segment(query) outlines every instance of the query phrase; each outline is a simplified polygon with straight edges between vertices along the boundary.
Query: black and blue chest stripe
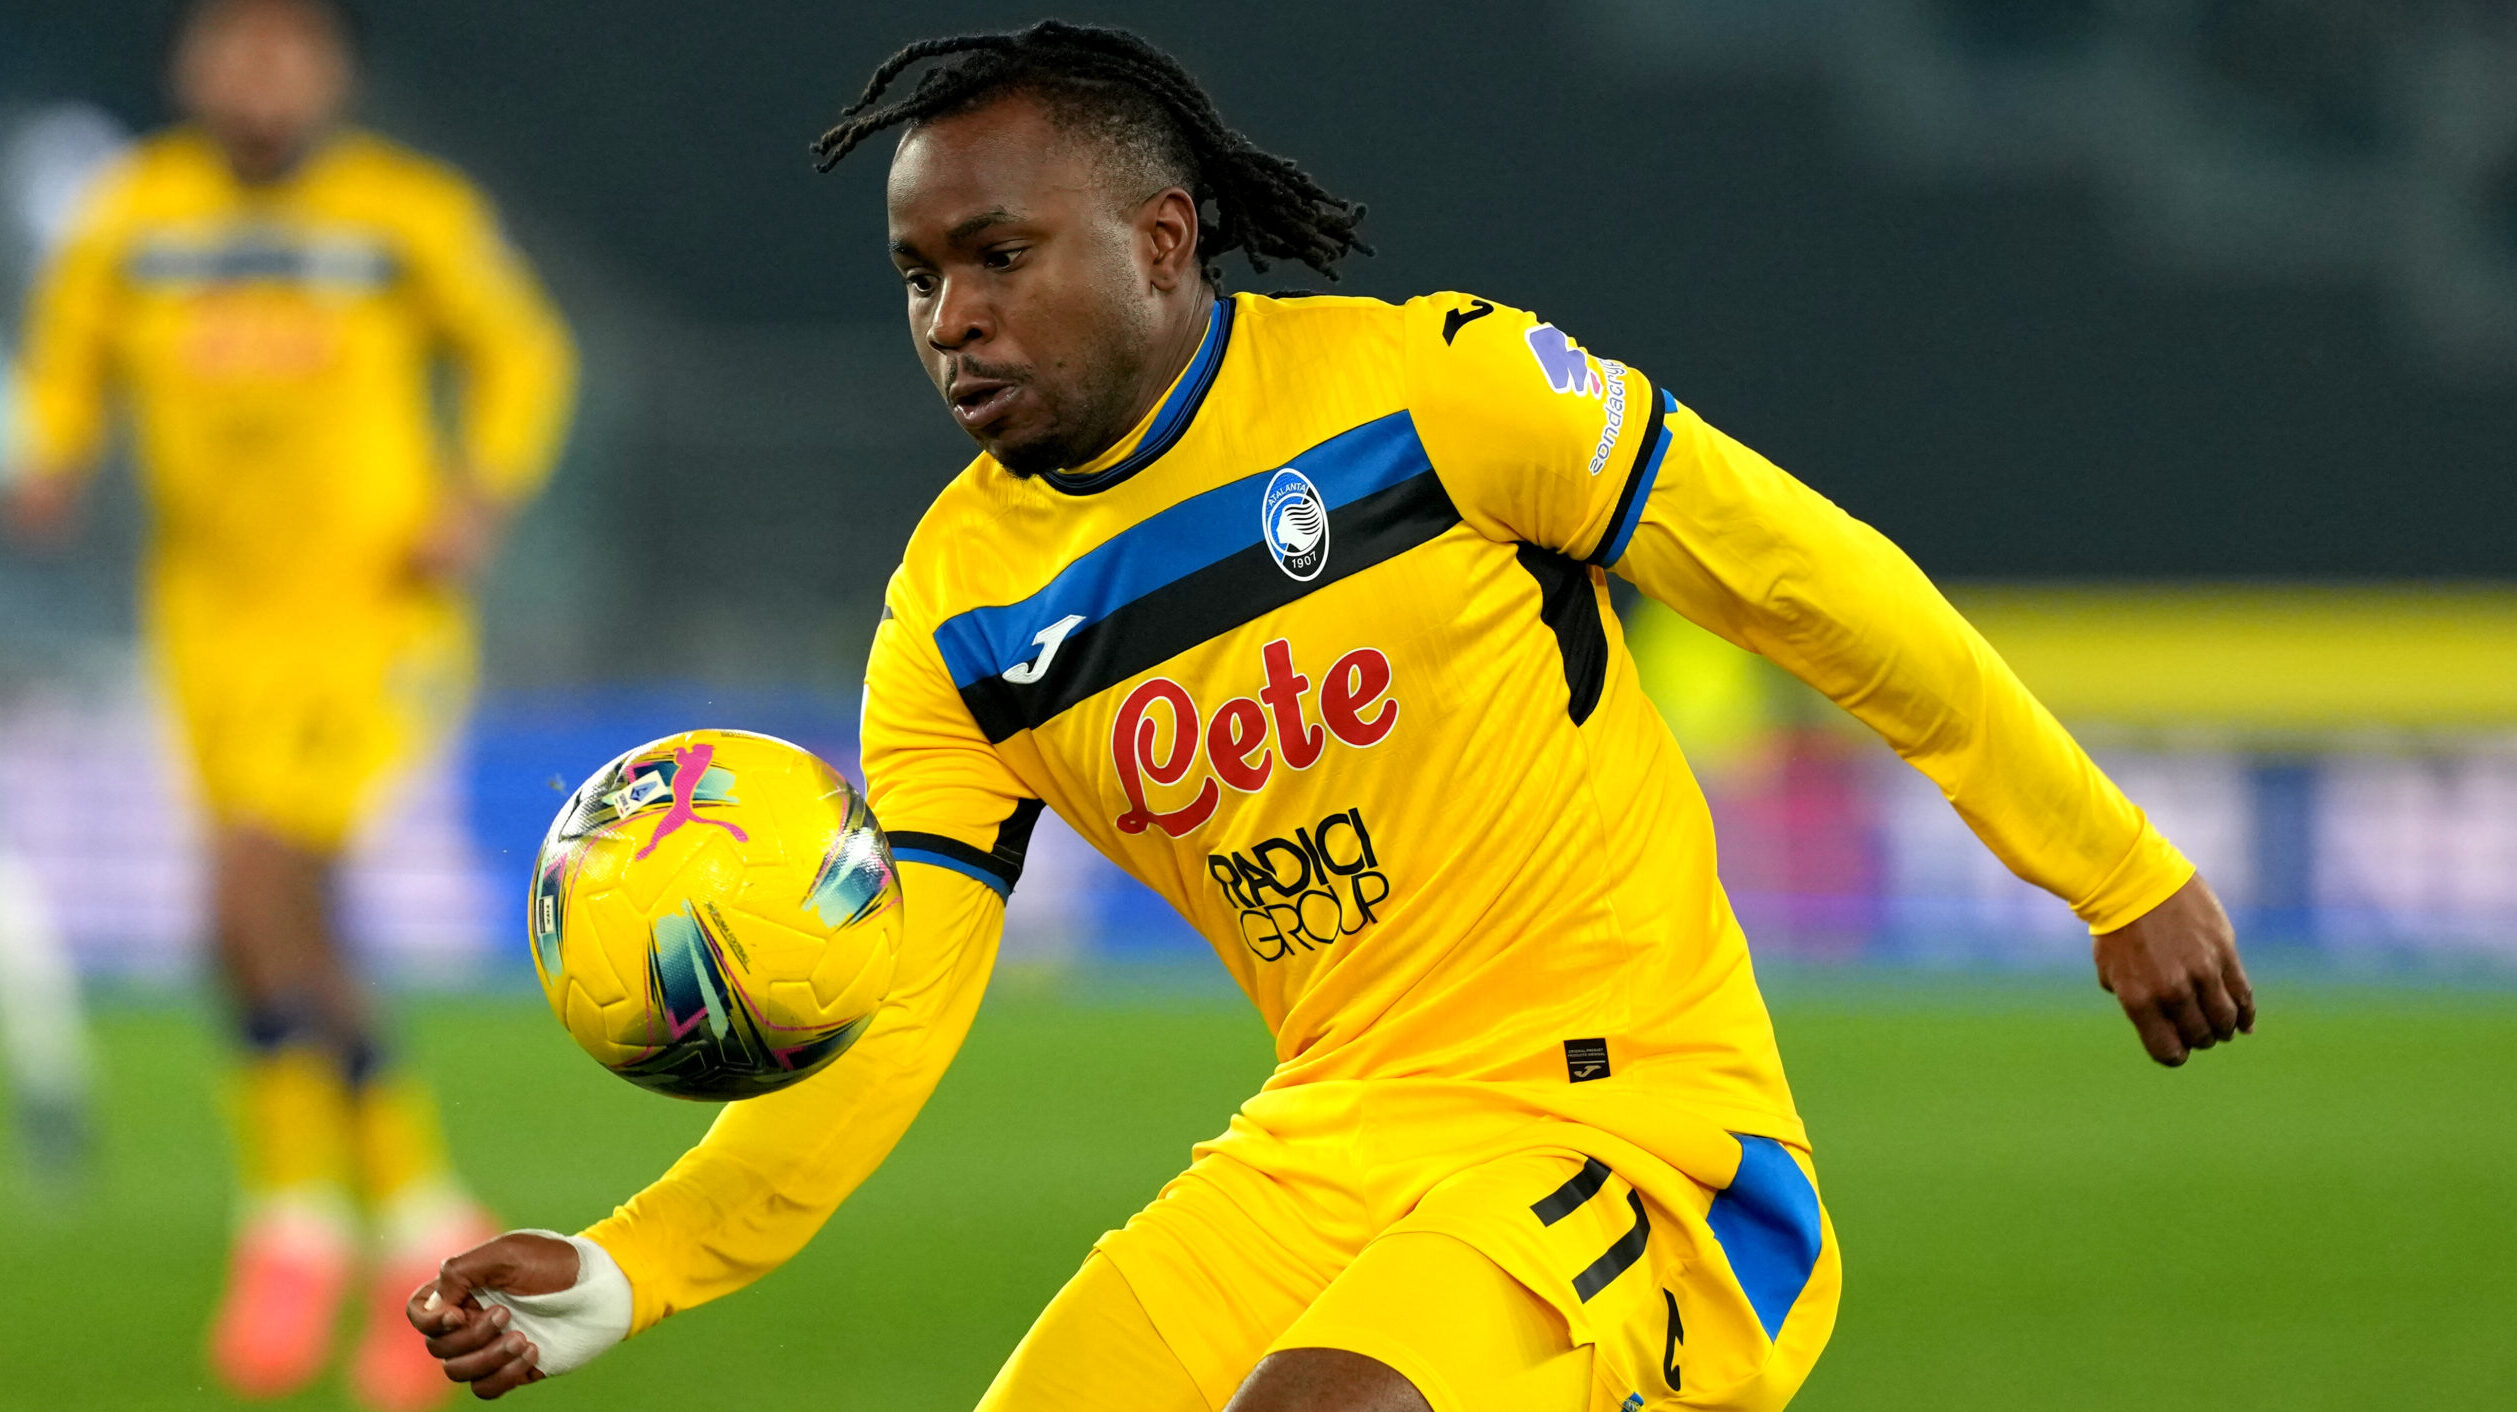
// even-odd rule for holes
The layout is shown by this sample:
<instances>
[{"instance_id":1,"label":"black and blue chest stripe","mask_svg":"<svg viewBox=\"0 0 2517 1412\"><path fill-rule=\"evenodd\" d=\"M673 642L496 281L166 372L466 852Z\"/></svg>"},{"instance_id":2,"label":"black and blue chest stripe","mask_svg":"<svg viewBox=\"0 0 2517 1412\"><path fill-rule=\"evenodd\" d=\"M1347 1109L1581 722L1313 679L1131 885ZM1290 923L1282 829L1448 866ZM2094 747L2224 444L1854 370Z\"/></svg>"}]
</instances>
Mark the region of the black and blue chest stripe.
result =
<instances>
[{"instance_id":1,"label":"black and blue chest stripe","mask_svg":"<svg viewBox=\"0 0 2517 1412\"><path fill-rule=\"evenodd\" d=\"M970 609L943 622L933 634L958 692L991 744L1028 730L1162 662L1430 540L1460 522L1460 515L1429 461L1409 414L1401 410L1356 426L1293 457L1183 500L1137 523L1062 569L1045 587L1019 602ZM1313 486L1327 521L1326 554L1309 578L1297 578L1280 565L1265 524L1268 486L1289 466Z\"/></svg>"}]
</instances>

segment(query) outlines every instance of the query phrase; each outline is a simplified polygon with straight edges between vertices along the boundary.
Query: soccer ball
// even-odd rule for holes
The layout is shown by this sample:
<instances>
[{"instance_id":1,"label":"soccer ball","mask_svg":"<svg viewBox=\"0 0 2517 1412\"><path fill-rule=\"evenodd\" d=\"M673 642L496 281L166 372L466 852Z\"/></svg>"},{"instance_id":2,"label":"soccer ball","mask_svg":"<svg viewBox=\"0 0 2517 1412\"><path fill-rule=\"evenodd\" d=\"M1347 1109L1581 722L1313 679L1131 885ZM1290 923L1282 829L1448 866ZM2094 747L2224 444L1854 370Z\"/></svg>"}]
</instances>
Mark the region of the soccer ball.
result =
<instances>
[{"instance_id":1,"label":"soccer ball","mask_svg":"<svg viewBox=\"0 0 2517 1412\"><path fill-rule=\"evenodd\" d=\"M627 752L593 774L561 809L540 849L529 899L528 930L547 1002L578 1044L611 1071L653 1091L702 1101L740 1099L780 1089L826 1066L859 1039L891 984L902 927L902 899L890 847L862 796L832 767L796 745L748 731L700 730L669 736Z\"/></svg>"}]
</instances>

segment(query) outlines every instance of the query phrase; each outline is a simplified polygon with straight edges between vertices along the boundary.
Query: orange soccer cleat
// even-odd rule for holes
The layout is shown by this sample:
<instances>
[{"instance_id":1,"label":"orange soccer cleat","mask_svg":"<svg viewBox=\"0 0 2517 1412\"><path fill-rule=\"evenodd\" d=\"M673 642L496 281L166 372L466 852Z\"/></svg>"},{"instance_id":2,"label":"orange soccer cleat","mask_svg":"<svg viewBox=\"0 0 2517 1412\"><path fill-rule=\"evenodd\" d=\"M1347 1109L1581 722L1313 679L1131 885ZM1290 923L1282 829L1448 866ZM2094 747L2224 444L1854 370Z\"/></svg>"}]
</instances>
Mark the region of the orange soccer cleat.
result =
<instances>
[{"instance_id":1,"label":"orange soccer cleat","mask_svg":"<svg viewBox=\"0 0 2517 1412\"><path fill-rule=\"evenodd\" d=\"M405 1308L411 1292L435 1277L443 1260L494 1237L500 1231L487 1212L468 1200L454 1196L418 1220L406 1218L390 1221L372 1274L369 1316L351 1367L351 1386L360 1406L376 1412L422 1412L447 1400L456 1389L406 1318Z\"/></svg>"},{"instance_id":2,"label":"orange soccer cleat","mask_svg":"<svg viewBox=\"0 0 2517 1412\"><path fill-rule=\"evenodd\" d=\"M327 1360L340 1302L350 1277L355 1252L347 1221L341 1215L313 1206L276 1204L250 1217L240 1228L232 1250L227 1286L210 1334L209 1359L214 1373L227 1388L244 1399L278 1398L303 1389L319 1375Z\"/></svg>"}]
</instances>

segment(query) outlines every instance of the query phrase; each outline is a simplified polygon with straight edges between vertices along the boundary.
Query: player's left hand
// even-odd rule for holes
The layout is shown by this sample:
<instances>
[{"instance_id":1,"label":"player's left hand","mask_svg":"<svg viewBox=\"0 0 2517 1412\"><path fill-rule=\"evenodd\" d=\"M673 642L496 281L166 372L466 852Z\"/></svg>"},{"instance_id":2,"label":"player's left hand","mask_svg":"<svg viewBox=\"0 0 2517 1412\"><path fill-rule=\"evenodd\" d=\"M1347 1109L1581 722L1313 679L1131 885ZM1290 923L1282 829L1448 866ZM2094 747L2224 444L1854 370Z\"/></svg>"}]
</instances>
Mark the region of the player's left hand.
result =
<instances>
[{"instance_id":1,"label":"player's left hand","mask_svg":"<svg viewBox=\"0 0 2517 1412\"><path fill-rule=\"evenodd\" d=\"M2167 899L2126 926L2095 937L2094 950L2100 985L2115 995L2152 1058L2164 1066L2182 1065L2192 1052L2253 1031L2255 1004L2236 946L2232 924L2208 884L2198 874Z\"/></svg>"},{"instance_id":2,"label":"player's left hand","mask_svg":"<svg viewBox=\"0 0 2517 1412\"><path fill-rule=\"evenodd\" d=\"M467 487L450 491L432 523L424 530L412 551L409 564L412 577L431 586L453 588L473 583L486 568L504 528L505 514L490 500Z\"/></svg>"}]
</instances>

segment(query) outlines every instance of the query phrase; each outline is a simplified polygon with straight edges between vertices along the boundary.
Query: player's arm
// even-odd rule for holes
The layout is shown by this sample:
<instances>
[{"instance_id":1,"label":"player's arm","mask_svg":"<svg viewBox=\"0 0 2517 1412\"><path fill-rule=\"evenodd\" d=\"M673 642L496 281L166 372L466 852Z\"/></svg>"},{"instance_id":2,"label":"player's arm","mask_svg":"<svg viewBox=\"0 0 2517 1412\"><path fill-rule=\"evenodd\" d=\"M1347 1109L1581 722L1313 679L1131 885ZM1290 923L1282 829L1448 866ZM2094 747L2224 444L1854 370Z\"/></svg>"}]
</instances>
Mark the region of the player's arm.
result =
<instances>
[{"instance_id":1,"label":"player's arm","mask_svg":"<svg viewBox=\"0 0 2517 1412\"><path fill-rule=\"evenodd\" d=\"M562 441L575 394L576 354L567 329L520 254L507 242L487 202L450 178L434 200L418 203L407 241L416 287L455 367L459 386L456 464L446 469L451 483L446 507L419 547L417 569L429 578L462 579L483 566L505 524L547 479Z\"/></svg>"},{"instance_id":2,"label":"player's arm","mask_svg":"<svg viewBox=\"0 0 2517 1412\"><path fill-rule=\"evenodd\" d=\"M102 456L108 434L112 312L119 288L118 263L128 178L120 174L106 177L92 190L67 239L52 253L30 290L18 364L13 371L11 442L0 462L11 529L30 540L50 543L68 534L82 489Z\"/></svg>"},{"instance_id":3,"label":"player's arm","mask_svg":"<svg viewBox=\"0 0 2517 1412\"><path fill-rule=\"evenodd\" d=\"M1470 303L1419 308L1409 361L1420 430L1465 516L1488 534L1532 542L1619 573L1696 623L1780 663L1877 731L1908 761L1936 782L1971 828L2016 874L2061 896L2093 929L2100 980L2116 993L2154 1058L2168 1065L2252 1025L2252 1002L2225 915L2188 862L2096 766L1985 641L1891 542L1695 415L1639 373L1587 355L1526 315L1504 310L1451 326L1456 338L1435 351L1433 321Z\"/></svg>"},{"instance_id":4,"label":"player's arm","mask_svg":"<svg viewBox=\"0 0 2517 1412\"><path fill-rule=\"evenodd\" d=\"M2225 914L2192 865L2111 782L1993 649L1893 543L1674 401L1663 401L1665 452L1652 484L1638 487L1624 524L1608 520L1588 543L1616 550L1609 567L1699 624L1786 667L1877 731L1901 756L1933 780L1978 837L2018 875L2058 895L2091 927L2100 981L2117 995L2154 1059L2169 1065L2253 1026L2252 998Z\"/></svg>"},{"instance_id":5,"label":"player's arm","mask_svg":"<svg viewBox=\"0 0 2517 1412\"><path fill-rule=\"evenodd\" d=\"M907 929L894 985L864 1038L823 1072L788 1090L727 1105L703 1140L656 1182L571 1242L546 1233L511 1233L448 1262L441 1278L413 1294L410 1315L450 1374L486 1397L570 1366L665 1317L740 1288L792 1257L892 1150L957 1052L984 991L1037 802L1029 801L970 721L928 638L887 613L873 648L862 733L871 799L900 861ZM557 1323L540 1323L519 1295L578 1299ZM599 1321L591 1350L555 1365L545 1344L568 1345Z\"/></svg>"}]
</instances>

